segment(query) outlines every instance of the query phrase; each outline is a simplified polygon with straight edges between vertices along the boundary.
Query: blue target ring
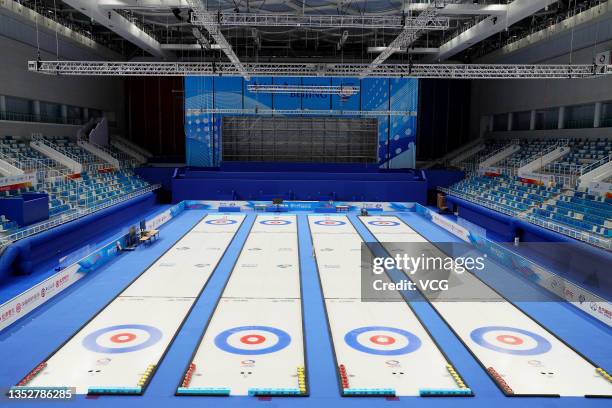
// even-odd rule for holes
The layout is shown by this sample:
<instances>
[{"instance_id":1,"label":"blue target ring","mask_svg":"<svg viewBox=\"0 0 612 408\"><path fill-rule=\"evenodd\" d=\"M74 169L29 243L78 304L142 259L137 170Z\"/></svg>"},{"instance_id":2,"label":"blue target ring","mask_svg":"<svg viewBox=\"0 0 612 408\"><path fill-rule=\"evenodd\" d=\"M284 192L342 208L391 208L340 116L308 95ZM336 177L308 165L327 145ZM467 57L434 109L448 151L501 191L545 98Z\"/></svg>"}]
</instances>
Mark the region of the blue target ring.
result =
<instances>
[{"instance_id":1,"label":"blue target ring","mask_svg":"<svg viewBox=\"0 0 612 408\"><path fill-rule=\"evenodd\" d=\"M377 326L368 326L352 330L347 333L344 338L345 342L351 347L359 351L370 354L390 356L407 354L415 351L419 349L421 345L421 340L415 335L407 331L393 327ZM408 344L402 348L386 350L382 350L366 346L358 341L358 336L369 331L385 331L395 333L405 338L408 342Z\"/></svg>"},{"instance_id":2,"label":"blue target ring","mask_svg":"<svg viewBox=\"0 0 612 408\"><path fill-rule=\"evenodd\" d=\"M286 348L291 342L291 338L289 334L282 330L273 327L265 326L242 326L226 330L217 335L214 341L216 346L222 350L233 354L246 355L259 355L272 353ZM244 349L233 346L228 341L229 337L243 331L252 331L267 332L277 336L278 340L274 345L265 348L257 349Z\"/></svg>"},{"instance_id":3,"label":"blue target ring","mask_svg":"<svg viewBox=\"0 0 612 408\"><path fill-rule=\"evenodd\" d=\"M552 346L550 342L543 337L535 333L523 329L501 326L486 326L473 330L470 334L471 339L477 344L485 348L503 353L514 355L521 355L525 356L543 354L551 350ZM514 350L505 348L491 343L484 338L485 334L492 331L513 332L518 333L531 338L537 342L536 346L530 349L520 350Z\"/></svg>"},{"instance_id":4,"label":"blue target ring","mask_svg":"<svg viewBox=\"0 0 612 408\"><path fill-rule=\"evenodd\" d=\"M399 222L391 221L369 221L368 224L375 226L387 227L390 226L399 226L400 224Z\"/></svg>"},{"instance_id":5,"label":"blue target ring","mask_svg":"<svg viewBox=\"0 0 612 408\"><path fill-rule=\"evenodd\" d=\"M333 220L320 220L314 222L315 224L323 226L339 226L344 225L347 223L343 221Z\"/></svg>"},{"instance_id":6,"label":"blue target ring","mask_svg":"<svg viewBox=\"0 0 612 408\"><path fill-rule=\"evenodd\" d=\"M152 326L137 324L126 324L107 327L94 331L85 337L82 342L86 348L94 352L115 354L131 352L143 349L151 346L159 341L162 337L162 332L158 329ZM146 332L149 334L149 338L144 342L140 344L126 347L116 348L101 346L97 341L101 335L117 330L125 330L141 330Z\"/></svg>"},{"instance_id":7,"label":"blue target ring","mask_svg":"<svg viewBox=\"0 0 612 408\"><path fill-rule=\"evenodd\" d=\"M210 220L206 221L207 224L216 225L229 225L237 223L237 221L236 220L224 219L213 219L215 220Z\"/></svg>"},{"instance_id":8,"label":"blue target ring","mask_svg":"<svg viewBox=\"0 0 612 408\"><path fill-rule=\"evenodd\" d=\"M284 225L288 225L291 224L291 221L285 220L263 220L265 221L260 221L260 224L274 226Z\"/></svg>"}]
</instances>

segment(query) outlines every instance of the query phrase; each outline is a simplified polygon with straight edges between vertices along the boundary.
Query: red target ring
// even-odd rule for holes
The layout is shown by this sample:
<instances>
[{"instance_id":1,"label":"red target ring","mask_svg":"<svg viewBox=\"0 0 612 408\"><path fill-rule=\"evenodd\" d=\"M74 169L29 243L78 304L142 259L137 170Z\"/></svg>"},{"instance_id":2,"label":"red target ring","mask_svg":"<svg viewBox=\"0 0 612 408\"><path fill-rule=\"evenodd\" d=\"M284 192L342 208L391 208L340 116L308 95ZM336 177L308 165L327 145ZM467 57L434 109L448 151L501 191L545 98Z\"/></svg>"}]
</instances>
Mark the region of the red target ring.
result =
<instances>
[{"instance_id":1,"label":"red target ring","mask_svg":"<svg viewBox=\"0 0 612 408\"><path fill-rule=\"evenodd\" d=\"M389 336L381 335L377 335L370 337L370 341L375 344L380 345L390 345L395 343L396 341L393 337Z\"/></svg>"},{"instance_id":2,"label":"red target ring","mask_svg":"<svg viewBox=\"0 0 612 408\"><path fill-rule=\"evenodd\" d=\"M215 219L206 221L207 224L216 225L227 225L234 224L238 221L229 219L221 218L223 219Z\"/></svg>"},{"instance_id":3,"label":"red target ring","mask_svg":"<svg viewBox=\"0 0 612 408\"><path fill-rule=\"evenodd\" d=\"M291 221L287 220L273 219L267 219L269 220L265 220L258 222L263 225L278 226L287 225L291 224Z\"/></svg>"},{"instance_id":4,"label":"red target ring","mask_svg":"<svg viewBox=\"0 0 612 408\"><path fill-rule=\"evenodd\" d=\"M520 338L516 336L510 335L500 335L495 338L499 341L499 342L510 345L520 345L524 343L524 341Z\"/></svg>"},{"instance_id":5,"label":"red target ring","mask_svg":"<svg viewBox=\"0 0 612 408\"><path fill-rule=\"evenodd\" d=\"M126 343L134 340L137 336L135 334L126 332L124 333L120 333L116 334L111 337L110 336L110 341L114 343Z\"/></svg>"},{"instance_id":6,"label":"red target ring","mask_svg":"<svg viewBox=\"0 0 612 408\"><path fill-rule=\"evenodd\" d=\"M255 334L251 334L243 336L240 338L240 342L251 345L264 343L263 342L266 340L264 336L259 335Z\"/></svg>"},{"instance_id":7,"label":"red target ring","mask_svg":"<svg viewBox=\"0 0 612 408\"><path fill-rule=\"evenodd\" d=\"M344 225L347 223L346 222L338 220L334 220L329 219L325 220L321 220L313 222L317 225L326 226L339 226Z\"/></svg>"},{"instance_id":8,"label":"red target ring","mask_svg":"<svg viewBox=\"0 0 612 408\"><path fill-rule=\"evenodd\" d=\"M377 220L375 221L369 221L368 224L370 225L383 227L398 226L401 224L399 222L384 220Z\"/></svg>"}]
</instances>

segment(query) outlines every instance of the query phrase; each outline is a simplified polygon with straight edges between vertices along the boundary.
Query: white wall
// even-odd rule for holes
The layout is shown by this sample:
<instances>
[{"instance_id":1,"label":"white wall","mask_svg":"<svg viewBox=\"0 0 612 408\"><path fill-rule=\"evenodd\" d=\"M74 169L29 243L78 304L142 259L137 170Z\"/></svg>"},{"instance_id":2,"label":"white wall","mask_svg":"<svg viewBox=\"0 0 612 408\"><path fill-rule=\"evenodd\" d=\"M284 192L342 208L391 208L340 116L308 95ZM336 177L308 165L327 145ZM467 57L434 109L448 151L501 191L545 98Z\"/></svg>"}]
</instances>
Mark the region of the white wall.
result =
<instances>
[{"instance_id":1,"label":"white wall","mask_svg":"<svg viewBox=\"0 0 612 408\"><path fill-rule=\"evenodd\" d=\"M479 135L482 116L510 112L528 111L536 109L584 104L612 100L612 77L575 80L566 79L562 80L508 80L474 81L472 85L471 124L471 132L473 136ZM601 128L592 131L604 138L605 134L612 136L612 129Z\"/></svg>"},{"instance_id":2,"label":"white wall","mask_svg":"<svg viewBox=\"0 0 612 408\"><path fill-rule=\"evenodd\" d=\"M87 77L62 77L45 75L29 72L27 68L27 60L36 60L36 49L24 43L0 36L0 95L7 95L43 101L116 112L118 127L122 130L124 111L124 97L123 80L119 78ZM77 127L72 126L0 121L0 135L28 136L33 132L39 132L55 136L75 136ZM41 58L56 59L55 55L42 52Z\"/></svg>"},{"instance_id":3,"label":"white wall","mask_svg":"<svg viewBox=\"0 0 612 408\"><path fill-rule=\"evenodd\" d=\"M483 81L472 81L471 132L474 137L480 133L482 116L510 112L528 111L536 109L593 103L604 101L612 101L612 76L591 79L527 80L499 80ZM574 45L582 43L583 47L573 51L570 59L571 38L569 34L542 42L509 55L485 59L478 62L505 63L533 63L566 64L571 61L576 64L592 64L595 53L612 49L612 40L601 41L604 29L610 32L610 27L600 24L600 26L594 25L588 30L599 34L599 40L594 47L595 39L574 39ZM590 137L612 137L612 128L588 129ZM554 136L556 132L566 134L561 136L583 132L579 130L571 132L543 131L543 134ZM578 29L574 34L583 37ZM566 50L560 54L558 50ZM547 59L541 59L545 54ZM517 131L514 136L519 136Z\"/></svg>"}]
</instances>

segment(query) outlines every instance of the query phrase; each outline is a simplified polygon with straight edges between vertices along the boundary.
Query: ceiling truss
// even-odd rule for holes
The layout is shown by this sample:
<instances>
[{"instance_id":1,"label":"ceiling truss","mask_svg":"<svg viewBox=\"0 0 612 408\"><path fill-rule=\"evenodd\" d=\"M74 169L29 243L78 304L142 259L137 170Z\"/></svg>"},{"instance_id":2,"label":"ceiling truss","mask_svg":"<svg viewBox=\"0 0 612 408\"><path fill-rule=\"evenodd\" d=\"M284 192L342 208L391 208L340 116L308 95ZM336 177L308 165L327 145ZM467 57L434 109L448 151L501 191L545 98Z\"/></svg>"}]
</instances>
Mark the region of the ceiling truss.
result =
<instances>
[{"instance_id":1,"label":"ceiling truss","mask_svg":"<svg viewBox=\"0 0 612 408\"><path fill-rule=\"evenodd\" d=\"M388 45L386 49L379 54L373 62L360 73L359 77L366 77L399 49L409 47L422 33L425 27L428 27L436 18L438 11L434 7L421 12L416 19L414 26L410 27L405 27L401 33Z\"/></svg>"},{"instance_id":2,"label":"ceiling truss","mask_svg":"<svg viewBox=\"0 0 612 408\"><path fill-rule=\"evenodd\" d=\"M359 92L360 88L355 86L343 85L336 86L322 85L300 85L278 84L250 84L246 87L248 91L254 93L265 93L288 94L296 93L303 94L316 94L323 95L330 94L350 96Z\"/></svg>"},{"instance_id":3,"label":"ceiling truss","mask_svg":"<svg viewBox=\"0 0 612 408\"><path fill-rule=\"evenodd\" d=\"M419 17L407 17L388 15L307 15L283 14L237 13L219 13L214 16L217 23L221 26L246 26L293 27L316 28L360 28L371 29L376 28L399 29L408 29L417 28L421 30L447 30L450 26L450 19L446 17L434 17L424 27ZM203 25L210 22L202 21L197 14L192 14L191 23L195 25Z\"/></svg>"},{"instance_id":4,"label":"ceiling truss","mask_svg":"<svg viewBox=\"0 0 612 408\"><path fill-rule=\"evenodd\" d=\"M27 66L30 71L48 74L71 76L221 76L255 76L267 77L272 76L281 77L285 76L300 77L359 77L369 64L319 64L297 63L290 64L272 63L246 63L238 68L235 64L229 63L201 62L103 62L81 61L30 61ZM551 79L590 78L612 74L612 65L569 65L559 64L555 65L473 64L382 64L368 71L368 77L404 77L427 78L468 79Z\"/></svg>"},{"instance_id":5,"label":"ceiling truss","mask_svg":"<svg viewBox=\"0 0 612 408\"><path fill-rule=\"evenodd\" d=\"M201 26L205 28L214 39L220 50L223 51L239 75L248 80L250 79L248 73L228 42L222 33L219 24L216 20L215 15L207 10L201 0L186 0L192 9L194 15L201 22Z\"/></svg>"},{"instance_id":6,"label":"ceiling truss","mask_svg":"<svg viewBox=\"0 0 612 408\"><path fill-rule=\"evenodd\" d=\"M289 115L312 116L367 116L371 117L388 116L401 116L416 117L418 112L412 111L396 111L378 110L374 111L360 110L345 110L291 109L227 109L212 108L208 109L186 109L186 117L206 114L243 115L278 115L285 116Z\"/></svg>"}]
</instances>

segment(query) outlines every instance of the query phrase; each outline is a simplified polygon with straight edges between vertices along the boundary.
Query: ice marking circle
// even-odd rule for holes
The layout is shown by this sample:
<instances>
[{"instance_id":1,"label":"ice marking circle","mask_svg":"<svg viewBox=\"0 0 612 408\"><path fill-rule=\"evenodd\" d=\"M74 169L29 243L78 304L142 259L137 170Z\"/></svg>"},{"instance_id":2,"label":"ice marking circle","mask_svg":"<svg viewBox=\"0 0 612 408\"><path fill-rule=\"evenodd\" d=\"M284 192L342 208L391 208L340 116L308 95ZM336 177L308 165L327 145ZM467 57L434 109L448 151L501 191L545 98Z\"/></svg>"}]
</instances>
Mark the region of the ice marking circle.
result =
<instances>
[{"instance_id":1,"label":"ice marking circle","mask_svg":"<svg viewBox=\"0 0 612 408\"><path fill-rule=\"evenodd\" d=\"M291 338L288 333L280 329L268 326L241 326L225 330L216 336L214 342L217 347L222 350L233 354L246 355L258 355L267 354L279 351L287 347L291 342Z\"/></svg>"},{"instance_id":2,"label":"ice marking circle","mask_svg":"<svg viewBox=\"0 0 612 408\"><path fill-rule=\"evenodd\" d=\"M126 324L107 327L96 330L85 337L82 342L83 346L88 349L95 352L115 354L116 353L126 353L140 350L151 346L158 342L162 337L162 332L157 328L152 326L140 324Z\"/></svg>"},{"instance_id":3,"label":"ice marking circle","mask_svg":"<svg viewBox=\"0 0 612 408\"><path fill-rule=\"evenodd\" d=\"M206 221L207 224L214 225L229 225L237 223L237 221L236 220L226 219L212 219L214 220L210 220Z\"/></svg>"},{"instance_id":4,"label":"ice marking circle","mask_svg":"<svg viewBox=\"0 0 612 408\"><path fill-rule=\"evenodd\" d=\"M391 221L369 221L368 224L375 226L380 226L384 227L393 226L399 226L400 224L399 222Z\"/></svg>"},{"instance_id":5,"label":"ice marking circle","mask_svg":"<svg viewBox=\"0 0 612 408\"><path fill-rule=\"evenodd\" d=\"M421 341L417 336L410 332L398 328L382 326L366 326L349 331L344 338L345 342L351 347L359 351L370 354L391 356L407 354L415 351L419 349L421 345Z\"/></svg>"},{"instance_id":6,"label":"ice marking circle","mask_svg":"<svg viewBox=\"0 0 612 408\"><path fill-rule=\"evenodd\" d=\"M551 350L552 346L550 342L540 335L524 329L502 326L485 326L473 330L470 334L471 339L477 344L483 347L495 351L515 355L529 356L543 354Z\"/></svg>"},{"instance_id":7,"label":"ice marking circle","mask_svg":"<svg viewBox=\"0 0 612 408\"><path fill-rule=\"evenodd\" d=\"M320 220L313 222L317 225L326 226L339 226L344 225L347 223L343 221L333 220Z\"/></svg>"},{"instance_id":8,"label":"ice marking circle","mask_svg":"<svg viewBox=\"0 0 612 408\"><path fill-rule=\"evenodd\" d=\"M259 224L265 225L276 226L283 225L287 225L291 224L291 221L285 220L264 220L259 222L261 223Z\"/></svg>"}]
</instances>

